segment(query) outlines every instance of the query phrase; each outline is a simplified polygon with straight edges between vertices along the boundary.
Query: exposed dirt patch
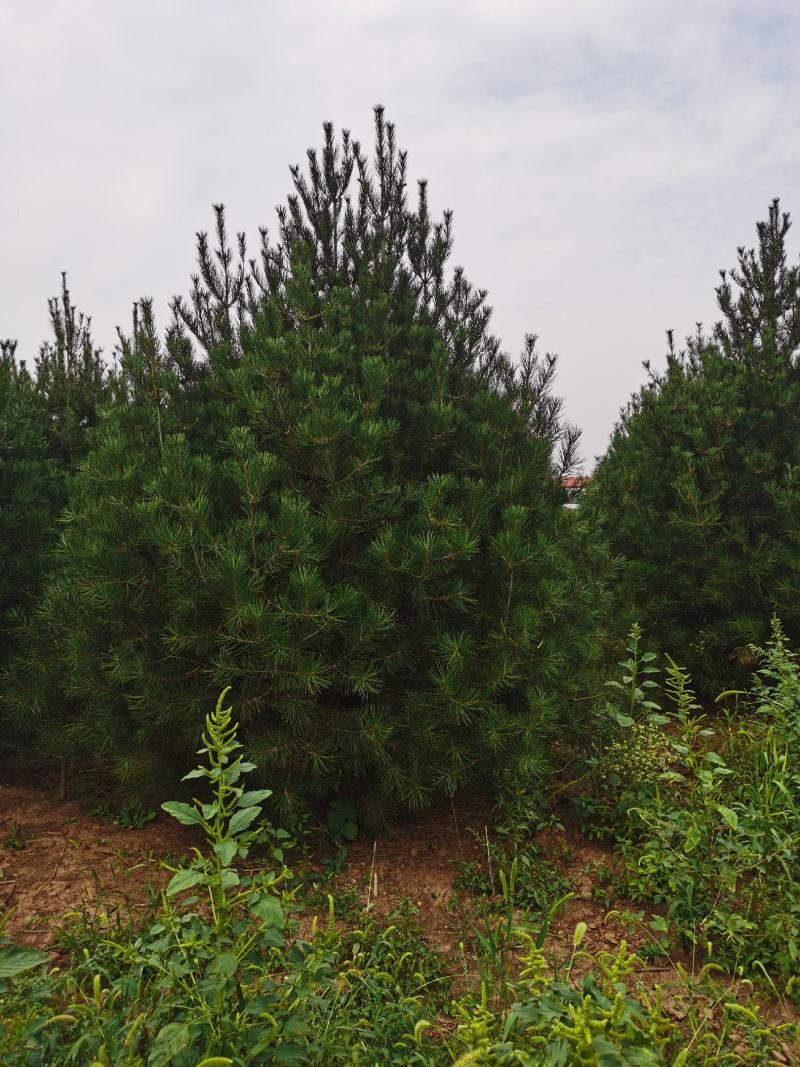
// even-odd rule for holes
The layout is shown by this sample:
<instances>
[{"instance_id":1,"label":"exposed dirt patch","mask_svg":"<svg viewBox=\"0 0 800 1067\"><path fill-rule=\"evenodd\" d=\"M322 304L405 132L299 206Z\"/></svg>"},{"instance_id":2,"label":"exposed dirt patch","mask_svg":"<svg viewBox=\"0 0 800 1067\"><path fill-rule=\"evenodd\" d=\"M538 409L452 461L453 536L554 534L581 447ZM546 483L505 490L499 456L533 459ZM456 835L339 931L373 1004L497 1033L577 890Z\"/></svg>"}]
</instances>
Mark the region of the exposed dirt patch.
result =
<instances>
[{"instance_id":1,"label":"exposed dirt patch","mask_svg":"<svg viewBox=\"0 0 800 1067\"><path fill-rule=\"evenodd\" d=\"M418 920L431 947L447 956L452 952L459 925L452 909L453 885L462 863L479 860L483 850L479 838L491 824L490 805L482 798L460 798L457 805L441 803L422 815L416 822L400 826L380 840L361 839L350 847L346 870L337 880L337 888L357 889L363 902L369 901L378 917L384 918L408 899L418 912Z\"/></svg>"},{"instance_id":2,"label":"exposed dirt patch","mask_svg":"<svg viewBox=\"0 0 800 1067\"><path fill-rule=\"evenodd\" d=\"M74 801L60 802L57 790L26 784L0 786L0 913L12 912L6 929L16 941L41 948L52 947L53 931L71 911L133 919L144 914L169 876L159 862L164 859L176 860L199 842L194 833L163 815L139 830L101 824ZM479 916L476 902L456 893L454 885L464 863L486 861L485 835L492 822L490 804L482 798L460 798L455 805L445 802L376 841L365 836L349 847L346 865L335 880L335 896L349 894L358 910L367 903L380 921L409 901L429 945L443 956L445 969L452 975L463 974L464 959L459 943ZM574 895L553 923L547 946L555 959L570 956L575 925L585 921L587 928L582 947L593 953L614 952L623 937L638 952L655 941L644 923L635 927L609 916L609 909L632 910L626 902L597 899L595 871L614 868L615 858L608 847L586 840L575 827L547 831L536 839L544 857L555 863L570 882ZM675 964L692 973L692 958L672 947L668 957L651 958L640 975L647 986L663 986L668 1009L680 1021L687 1013L686 990ZM771 1022L798 1018L789 1005L775 1002L765 1013ZM25 848L4 848L2 843L17 825ZM515 920L525 922L528 917L516 912ZM305 915L302 926L310 925L311 914ZM579 961L573 973L580 974L583 966Z\"/></svg>"},{"instance_id":3,"label":"exposed dirt patch","mask_svg":"<svg viewBox=\"0 0 800 1067\"><path fill-rule=\"evenodd\" d=\"M148 886L160 887L169 876L158 864L164 856L184 854L194 841L192 834L164 815L141 830L128 829L113 825L104 826L86 815L76 801L60 802L56 791L21 785L3 785L0 790L0 914L12 911L6 930L16 939L39 948L50 944L52 925L67 913L81 910L132 913L147 907ZM3 847L10 834L22 847Z\"/></svg>"},{"instance_id":4,"label":"exposed dirt patch","mask_svg":"<svg viewBox=\"0 0 800 1067\"><path fill-rule=\"evenodd\" d=\"M198 840L193 832L163 815L139 830L101 824L75 801L59 801L57 790L19 784L0 787L0 843L18 826L25 848L0 848L0 912L13 911L7 929L14 938L39 948L49 945L53 926L68 912L116 912L129 918L146 909L154 891L163 886L169 877L159 861L184 855ZM336 894L350 893L360 908L367 904L381 921L407 901L416 909L418 921L429 944L447 958L458 953L470 904L462 897L454 899L454 884L464 863L486 861L486 834L491 835L491 806L484 798L461 797L456 804L442 802L413 822L402 824L380 840L363 837L349 846L346 865L335 881ZM556 863L572 885L574 896L554 922L549 944L557 955L569 955L575 925L584 921L588 927L584 945L591 951L611 951L623 936L636 948L652 940L646 930L625 930L618 921L607 919L607 903L593 899L593 870L614 865L611 850L584 838L570 827L565 831L546 831L537 839L544 855ZM654 972L670 968L669 960L655 962ZM691 970L691 961L682 956L681 962Z\"/></svg>"}]
</instances>

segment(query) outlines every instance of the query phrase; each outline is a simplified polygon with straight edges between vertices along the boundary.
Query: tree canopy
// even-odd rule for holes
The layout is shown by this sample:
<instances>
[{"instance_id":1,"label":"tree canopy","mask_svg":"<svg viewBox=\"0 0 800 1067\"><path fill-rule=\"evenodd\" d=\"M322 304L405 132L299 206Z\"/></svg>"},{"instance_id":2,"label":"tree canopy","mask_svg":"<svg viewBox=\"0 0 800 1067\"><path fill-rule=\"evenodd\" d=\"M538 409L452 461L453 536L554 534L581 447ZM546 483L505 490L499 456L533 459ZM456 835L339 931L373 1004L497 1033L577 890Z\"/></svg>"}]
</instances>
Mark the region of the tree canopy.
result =
<instances>
[{"instance_id":1,"label":"tree canopy","mask_svg":"<svg viewBox=\"0 0 800 1067\"><path fill-rule=\"evenodd\" d=\"M431 220L424 182L409 206L405 155L379 108L371 160L351 137L325 125L322 151L309 151L307 169L292 168L294 191L279 213L276 238L262 229L258 254L250 258L243 234L229 240L224 210L217 206L215 238L198 235L198 270L187 298L176 298L167 332L158 331L149 301L136 306L131 334L120 338L120 398L104 409L86 457L71 478L55 572L37 611L27 655L54 648L36 683L10 693L17 716L45 724L57 685L71 713L63 731L73 744L108 758L124 781L158 781L161 766L187 759L210 692L232 683L250 752L271 784L282 783L284 794L333 792L357 781L391 804L419 809L434 797L512 769L530 779L543 771L547 740L569 719L597 647L601 567L576 518L565 511L559 474L575 460L577 438L553 392L556 358L539 355L531 336L519 361L510 358L489 331L490 309L460 268L450 269L452 216Z\"/></svg>"},{"instance_id":2,"label":"tree canopy","mask_svg":"<svg viewBox=\"0 0 800 1067\"><path fill-rule=\"evenodd\" d=\"M643 622L650 637L690 667L707 692L734 681L749 663L748 644L766 638L771 613L777 613L795 639L800 633L800 267L788 264L786 242L791 220L774 200L766 220L758 223L756 248L739 248L737 268L722 272L717 297L721 318L708 336L700 328L680 353L671 342L665 373L652 375L623 413L607 453L598 466L586 503L587 517L626 563L620 573L619 598Z\"/></svg>"}]
</instances>

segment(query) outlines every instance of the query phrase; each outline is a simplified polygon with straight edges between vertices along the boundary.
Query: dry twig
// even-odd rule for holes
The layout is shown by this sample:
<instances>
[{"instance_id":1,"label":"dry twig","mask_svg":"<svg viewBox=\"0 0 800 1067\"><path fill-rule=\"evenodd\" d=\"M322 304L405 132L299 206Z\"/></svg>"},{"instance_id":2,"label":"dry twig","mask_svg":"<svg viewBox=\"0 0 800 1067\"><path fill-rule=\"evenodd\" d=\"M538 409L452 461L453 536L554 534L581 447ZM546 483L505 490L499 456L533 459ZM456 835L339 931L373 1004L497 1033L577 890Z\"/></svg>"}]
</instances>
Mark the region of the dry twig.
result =
<instances>
[{"instance_id":1,"label":"dry twig","mask_svg":"<svg viewBox=\"0 0 800 1067\"><path fill-rule=\"evenodd\" d=\"M50 876L36 891L32 896L30 900L35 900L46 887L54 878L59 868L69 842L69 838L66 836L61 852L54 868Z\"/></svg>"}]
</instances>

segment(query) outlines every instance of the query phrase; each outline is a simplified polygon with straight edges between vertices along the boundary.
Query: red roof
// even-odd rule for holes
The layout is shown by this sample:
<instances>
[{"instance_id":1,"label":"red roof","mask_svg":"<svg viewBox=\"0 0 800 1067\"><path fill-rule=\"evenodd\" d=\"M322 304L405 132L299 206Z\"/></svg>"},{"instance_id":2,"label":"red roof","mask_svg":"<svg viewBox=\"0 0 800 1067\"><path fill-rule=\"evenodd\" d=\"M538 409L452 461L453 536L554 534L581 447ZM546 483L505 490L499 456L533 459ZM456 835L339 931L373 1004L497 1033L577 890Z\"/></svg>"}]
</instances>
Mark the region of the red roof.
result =
<instances>
[{"instance_id":1,"label":"red roof","mask_svg":"<svg viewBox=\"0 0 800 1067\"><path fill-rule=\"evenodd\" d=\"M590 483L591 479L589 476L577 475L564 475L561 480L563 488L570 490L576 490L584 488Z\"/></svg>"}]
</instances>

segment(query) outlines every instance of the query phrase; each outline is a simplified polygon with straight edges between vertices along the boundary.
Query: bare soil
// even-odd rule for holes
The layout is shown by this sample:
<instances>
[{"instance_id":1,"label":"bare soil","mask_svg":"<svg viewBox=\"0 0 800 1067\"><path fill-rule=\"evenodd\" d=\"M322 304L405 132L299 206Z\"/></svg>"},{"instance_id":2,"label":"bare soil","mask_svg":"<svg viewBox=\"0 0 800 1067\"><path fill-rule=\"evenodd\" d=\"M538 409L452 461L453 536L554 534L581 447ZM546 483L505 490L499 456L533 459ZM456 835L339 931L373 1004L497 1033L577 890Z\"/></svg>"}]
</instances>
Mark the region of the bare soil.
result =
<instances>
[{"instance_id":1,"label":"bare soil","mask_svg":"<svg viewBox=\"0 0 800 1067\"><path fill-rule=\"evenodd\" d=\"M146 912L169 877L161 861L174 862L199 843L196 834L161 813L141 830L99 824L77 800L60 801L57 789L29 782L0 785L0 916L8 914L6 930L18 942L44 949L54 949L53 936L70 913L132 921ZM347 862L335 881L335 893L348 893L382 920L410 901L428 945L442 955L445 969L454 976L464 967L461 944L473 904L453 886L464 863L485 859L487 829L492 826L490 805L481 798L462 798L455 804L444 802L378 840L362 838L348 847ZM610 915L608 902L595 899L593 870L614 867L611 850L582 836L575 827L544 831L536 843L570 881L574 895L553 924L548 945L555 958L569 956L576 924L586 922L587 930L582 947L592 952L614 952L621 939L638 951L654 940L644 923L632 926ZM670 956L652 958L640 975L647 986L662 986L667 1007L678 1021L687 1015L686 990L675 965L692 974L693 960L680 950L670 950ZM797 1014L787 1003L768 1004L766 1014L770 1022L797 1020ZM9 848L3 843L19 835L25 847ZM633 910L623 901L613 901L612 909Z\"/></svg>"},{"instance_id":2,"label":"bare soil","mask_svg":"<svg viewBox=\"0 0 800 1067\"><path fill-rule=\"evenodd\" d=\"M59 801L57 789L18 784L0 786L0 915L11 912L6 929L15 940L43 949L50 945L54 926L69 912L116 912L129 916L148 906L148 886L160 887L169 876L159 865L161 858L184 854L195 842L191 833L164 815L140 830L104 825L89 817L76 801ZM20 847L8 847L18 835Z\"/></svg>"},{"instance_id":3,"label":"bare soil","mask_svg":"<svg viewBox=\"0 0 800 1067\"><path fill-rule=\"evenodd\" d=\"M160 861L175 861L199 841L194 833L163 814L140 830L100 824L78 801L60 801L57 788L25 784L0 785L0 913L11 912L6 930L19 941L45 949L51 942L53 929L67 913L115 913L131 917L149 907L154 895L170 877ZM463 932L464 896L454 900L454 883L464 863L486 860L486 833L491 834L491 808L485 799L465 797L455 804L444 802L377 841L362 837L348 847L346 867L336 878L336 890L353 892L383 920L407 900L416 909L420 926L429 944L446 957L453 953ZM618 924L606 921L606 907L592 898L593 880L586 867L614 862L608 850L571 831L543 833L539 842L572 883L575 895L553 926L553 941L569 948L576 923L587 922L586 947L592 950L612 948L621 937ZM24 847L4 846L17 827Z\"/></svg>"}]
</instances>

